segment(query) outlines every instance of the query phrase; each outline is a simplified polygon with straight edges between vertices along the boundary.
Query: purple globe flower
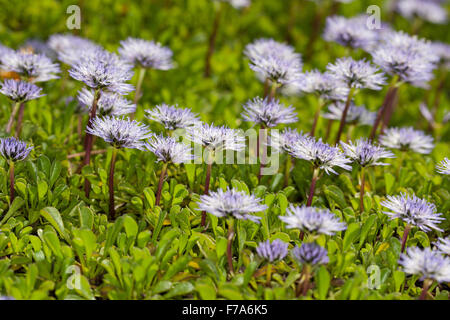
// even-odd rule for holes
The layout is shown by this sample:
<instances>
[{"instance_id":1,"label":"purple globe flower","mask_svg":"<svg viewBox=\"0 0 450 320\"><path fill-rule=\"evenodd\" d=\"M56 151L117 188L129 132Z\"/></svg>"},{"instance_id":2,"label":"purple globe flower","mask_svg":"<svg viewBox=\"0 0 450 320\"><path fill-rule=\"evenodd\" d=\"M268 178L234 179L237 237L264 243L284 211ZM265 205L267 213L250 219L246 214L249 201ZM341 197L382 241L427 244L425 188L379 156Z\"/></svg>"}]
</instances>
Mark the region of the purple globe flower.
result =
<instances>
[{"instance_id":1,"label":"purple globe flower","mask_svg":"<svg viewBox=\"0 0 450 320\"><path fill-rule=\"evenodd\" d=\"M234 189L228 189L224 192L221 188L216 192L212 192L208 195L204 195L200 196L199 206L199 210L208 212L220 218L225 217L230 217L245 220L250 220L259 224L260 217L249 214L252 213L256 213L267 209L267 205L260 204L261 200L253 195L249 195L239 190Z\"/></svg>"},{"instance_id":2,"label":"purple globe flower","mask_svg":"<svg viewBox=\"0 0 450 320\"><path fill-rule=\"evenodd\" d=\"M45 95L41 94L42 89L34 84L24 81L18 80L8 79L3 82L0 92L9 98L13 101L18 102L23 102L39 98Z\"/></svg>"},{"instance_id":3,"label":"purple globe flower","mask_svg":"<svg viewBox=\"0 0 450 320\"><path fill-rule=\"evenodd\" d=\"M296 261L300 264L306 264L314 266L322 264L328 264L329 260L327 250L320 246L314 243L303 243L300 247L296 246L292 251L293 256Z\"/></svg>"},{"instance_id":4,"label":"purple globe flower","mask_svg":"<svg viewBox=\"0 0 450 320\"><path fill-rule=\"evenodd\" d=\"M322 116L327 119L337 120L341 120L344 110L345 106L345 102L341 101L336 101L328 106L328 112L323 113ZM355 124L357 123L362 112L365 106L356 106L353 101L351 101L347 112L346 119L346 123L350 123Z\"/></svg>"},{"instance_id":5,"label":"purple globe flower","mask_svg":"<svg viewBox=\"0 0 450 320\"><path fill-rule=\"evenodd\" d=\"M145 148L155 154L158 160L166 163L171 162L176 164L183 163L187 163L194 159L192 152L192 148L182 143L177 142L174 138L170 137L165 137L161 135L152 137L145 145Z\"/></svg>"},{"instance_id":6,"label":"purple globe flower","mask_svg":"<svg viewBox=\"0 0 450 320\"><path fill-rule=\"evenodd\" d=\"M13 137L6 138L0 138L0 154L8 160L14 161L21 161L26 159L33 148L33 146L29 146L24 142Z\"/></svg>"},{"instance_id":7,"label":"purple globe flower","mask_svg":"<svg viewBox=\"0 0 450 320\"><path fill-rule=\"evenodd\" d=\"M243 117L245 121L253 122L256 124L262 124L263 126L271 128L276 126L279 124L296 122L298 120L296 115L295 110L292 106L285 107L279 100L275 99L270 99L266 98L264 99L257 97L250 101L244 106L244 110Z\"/></svg>"},{"instance_id":8,"label":"purple globe flower","mask_svg":"<svg viewBox=\"0 0 450 320\"><path fill-rule=\"evenodd\" d=\"M114 54L101 49L98 49L89 54L80 57L79 61L73 65L69 72L70 76L75 79L84 82L89 88L106 90L120 94L125 94L133 90L133 86L125 82L130 80L133 76L132 65L126 63Z\"/></svg>"},{"instance_id":9,"label":"purple globe flower","mask_svg":"<svg viewBox=\"0 0 450 320\"><path fill-rule=\"evenodd\" d=\"M450 237L446 237L448 238L438 238L438 241L434 243L437 247L443 254L450 255Z\"/></svg>"},{"instance_id":10,"label":"purple globe flower","mask_svg":"<svg viewBox=\"0 0 450 320\"><path fill-rule=\"evenodd\" d=\"M197 115L193 113L190 109L186 108L177 108L177 105L173 106L168 105L163 103L150 110L144 110L148 114L145 116L149 119L162 123L166 130L174 130L182 128L185 128L199 124L199 120Z\"/></svg>"},{"instance_id":11,"label":"purple globe flower","mask_svg":"<svg viewBox=\"0 0 450 320\"><path fill-rule=\"evenodd\" d=\"M90 40L77 36L70 34L55 34L50 36L47 42L48 46L57 54L59 60L64 63L71 66L79 61L80 57L94 52L101 49L101 47Z\"/></svg>"},{"instance_id":12,"label":"purple globe flower","mask_svg":"<svg viewBox=\"0 0 450 320\"><path fill-rule=\"evenodd\" d=\"M287 256L288 252L288 244L281 240L276 239L272 241L272 243L268 240L264 242L260 242L256 250L257 254L262 258L272 262L283 259Z\"/></svg>"},{"instance_id":13,"label":"purple globe flower","mask_svg":"<svg viewBox=\"0 0 450 320\"><path fill-rule=\"evenodd\" d=\"M316 94L319 97L324 100L328 100L335 101L345 100L348 94L349 90L344 83L336 80L336 78L327 72L322 73L317 70L312 70L304 73L300 79L292 84L296 89L303 92Z\"/></svg>"},{"instance_id":14,"label":"purple globe flower","mask_svg":"<svg viewBox=\"0 0 450 320\"><path fill-rule=\"evenodd\" d=\"M342 231L346 229L346 224L340 221L338 217L333 214L327 209L303 206L297 207L290 205L287 211L287 216L279 216L280 219L287 224L287 228L292 229L298 229L304 232L314 232L318 234L334 235L337 231Z\"/></svg>"},{"instance_id":15,"label":"purple globe flower","mask_svg":"<svg viewBox=\"0 0 450 320\"><path fill-rule=\"evenodd\" d=\"M421 280L430 279L440 282L450 282L450 258L442 256L441 252L432 250L428 247L421 249L417 247L412 247L407 249L406 254L401 254L399 264L403 266L404 271L409 274L419 275L421 276Z\"/></svg>"},{"instance_id":16,"label":"purple globe flower","mask_svg":"<svg viewBox=\"0 0 450 320\"><path fill-rule=\"evenodd\" d=\"M110 92L102 92L101 96L97 103L97 116L118 116L125 115L130 113L134 113L136 109L136 105L127 99L120 95L116 93ZM79 102L82 106L88 110L90 110L92 106L94 98L94 91L86 88L82 88L78 93L77 97Z\"/></svg>"},{"instance_id":17,"label":"purple globe flower","mask_svg":"<svg viewBox=\"0 0 450 320\"><path fill-rule=\"evenodd\" d=\"M297 141L305 137L302 132L299 133L296 129L286 128L280 132L278 130L270 132L270 146L279 152L288 152L293 144Z\"/></svg>"},{"instance_id":18,"label":"purple globe flower","mask_svg":"<svg viewBox=\"0 0 450 320\"><path fill-rule=\"evenodd\" d=\"M433 136L427 135L422 131L414 129L411 127L400 128L394 127L386 129L384 133L379 137L380 143L382 146L394 149L398 149L402 151L412 151L423 154L428 154L434 149Z\"/></svg>"},{"instance_id":19,"label":"purple globe flower","mask_svg":"<svg viewBox=\"0 0 450 320\"><path fill-rule=\"evenodd\" d=\"M121 47L118 49L119 53L124 60L132 64L137 65L143 68L161 70L168 70L174 67L172 60L172 52L168 47L164 47L159 43L130 37L124 41L121 41Z\"/></svg>"},{"instance_id":20,"label":"purple globe flower","mask_svg":"<svg viewBox=\"0 0 450 320\"><path fill-rule=\"evenodd\" d=\"M380 159L385 158L393 158L395 157L393 153L387 150L382 147L372 144L368 139L360 138L354 142L350 141L349 144L341 142L342 147L346 156L356 163L363 167L381 165L388 165L387 163L379 162Z\"/></svg>"},{"instance_id":21,"label":"purple globe flower","mask_svg":"<svg viewBox=\"0 0 450 320\"><path fill-rule=\"evenodd\" d=\"M448 158L444 158L436 167L437 171L442 174L449 175L450 175L450 162Z\"/></svg>"},{"instance_id":22,"label":"purple globe flower","mask_svg":"<svg viewBox=\"0 0 450 320\"><path fill-rule=\"evenodd\" d=\"M437 213L436 206L432 203L428 202L424 199L419 198L414 195L410 196L402 193L400 196L388 196L386 201L381 202L381 205L389 209L391 211L382 211L392 219L399 218L409 225L417 227L423 231L428 233L432 229L443 231L435 224L439 224L443 220L442 213Z\"/></svg>"},{"instance_id":23,"label":"purple globe flower","mask_svg":"<svg viewBox=\"0 0 450 320\"><path fill-rule=\"evenodd\" d=\"M395 8L402 16L410 20L412 20L417 17L429 22L437 24L445 24L447 21L447 14L446 10L439 1L433 0L397 0Z\"/></svg>"},{"instance_id":24,"label":"purple globe flower","mask_svg":"<svg viewBox=\"0 0 450 320\"><path fill-rule=\"evenodd\" d=\"M116 148L134 148L142 150L144 147L144 139L150 138L153 135L147 126L134 120L119 118L115 118L110 116L106 116L102 118L96 116L91 123L91 127L87 127L86 132L92 135L100 137Z\"/></svg>"},{"instance_id":25,"label":"purple globe flower","mask_svg":"<svg viewBox=\"0 0 450 320\"><path fill-rule=\"evenodd\" d=\"M204 123L206 124L200 124L193 126L187 128L187 138L195 143L202 145L212 151L225 150L231 150L238 151L242 150L245 146L245 139L241 133L237 130L231 129L224 126L217 127L212 124L211 125Z\"/></svg>"}]
</instances>

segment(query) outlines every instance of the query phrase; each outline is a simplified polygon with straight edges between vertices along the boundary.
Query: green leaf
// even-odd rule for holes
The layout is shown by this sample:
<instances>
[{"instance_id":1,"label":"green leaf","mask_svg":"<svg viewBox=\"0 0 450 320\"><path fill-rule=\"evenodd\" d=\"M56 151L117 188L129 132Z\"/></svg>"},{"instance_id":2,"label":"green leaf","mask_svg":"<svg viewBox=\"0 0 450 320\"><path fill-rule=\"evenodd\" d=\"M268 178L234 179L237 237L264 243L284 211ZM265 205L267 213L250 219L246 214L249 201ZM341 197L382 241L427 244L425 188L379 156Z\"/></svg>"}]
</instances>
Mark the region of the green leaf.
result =
<instances>
[{"instance_id":1,"label":"green leaf","mask_svg":"<svg viewBox=\"0 0 450 320\"><path fill-rule=\"evenodd\" d=\"M323 300L326 299L327 294L330 286L331 278L329 273L325 267L321 266L318 271L316 277L319 299Z\"/></svg>"},{"instance_id":2,"label":"green leaf","mask_svg":"<svg viewBox=\"0 0 450 320\"><path fill-rule=\"evenodd\" d=\"M57 208L51 207L46 207L40 211L41 216L45 219L57 230L59 234L67 240L69 240L66 238L68 238L65 233L64 222L63 224L62 218Z\"/></svg>"},{"instance_id":3,"label":"green leaf","mask_svg":"<svg viewBox=\"0 0 450 320\"><path fill-rule=\"evenodd\" d=\"M187 282L183 282L175 285L164 297L164 298L169 299L178 296L186 295L194 290L194 286L191 283Z\"/></svg>"},{"instance_id":4,"label":"green leaf","mask_svg":"<svg viewBox=\"0 0 450 320\"><path fill-rule=\"evenodd\" d=\"M359 234L360 232L360 227L359 223L351 223L347 228L345 235L343 239L343 252L346 252Z\"/></svg>"}]
</instances>

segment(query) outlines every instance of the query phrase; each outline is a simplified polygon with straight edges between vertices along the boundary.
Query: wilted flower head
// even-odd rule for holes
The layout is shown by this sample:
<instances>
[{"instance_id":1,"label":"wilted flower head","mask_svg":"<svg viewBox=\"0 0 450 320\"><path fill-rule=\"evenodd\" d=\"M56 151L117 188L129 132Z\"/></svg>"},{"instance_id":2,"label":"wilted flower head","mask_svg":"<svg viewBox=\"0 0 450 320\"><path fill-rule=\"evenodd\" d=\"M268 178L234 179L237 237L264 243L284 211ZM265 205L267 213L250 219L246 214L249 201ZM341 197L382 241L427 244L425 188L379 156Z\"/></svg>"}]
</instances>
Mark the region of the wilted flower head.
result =
<instances>
[{"instance_id":1,"label":"wilted flower head","mask_svg":"<svg viewBox=\"0 0 450 320\"><path fill-rule=\"evenodd\" d=\"M290 148L295 142L304 137L303 133L291 128L286 128L280 132L281 131L270 131L270 144L273 148L279 152L289 152Z\"/></svg>"},{"instance_id":2,"label":"wilted flower head","mask_svg":"<svg viewBox=\"0 0 450 320\"><path fill-rule=\"evenodd\" d=\"M30 52L18 51L12 51L6 53L1 59L1 63L0 68L7 71L11 71L17 73L26 80L32 82L41 82L59 78L56 74L60 72L58 64L52 62L50 58L42 54L35 54Z\"/></svg>"},{"instance_id":3,"label":"wilted flower head","mask_svg":"<svg viewBox=\"0 0 450 320\"><path fill-rule=\"evenodd\" d=\"M195 143L198 143L211 150L231 150L238 151L242 150L245 146L245 139L241 133L237 130L231 129L224 126L217 127L212 124L203 123L187 128L187 138Z\"/></svg>"},{"instance_id":4,"label":"wilted flower head","mask_svg":"<svg viewBox=\"0 0 450 320\"><path fill-rule=\"evenodd\" d=\"M437 24L445 24L447 20L447 13L445 8L438 1L434 0L398 0L396 3L396 10L404 17L411 20L417 17L429 22Z\"/></svg>"},{"instance_id":5,"label":"wilted flower head","mask_svg":"<svg viewBox=\"0 0 450 320\"><path fill-rule=\"evenodd\" d=\"M292 251L293 256L296 261L300 264L308 264L313 266L323 264L327 264L329 261L327 250L320 246L314 243L303 243L300 247L296 246Z\"/></svg>"},{"instance_id":6,"label":"wilted flower head","mask_svg":"<svg viewBox=\"0 0 450 320\"><path fill-rule=\"evenodd\" d=\"M114 54L101 49L93 50L92 54L82 55L77 63L75 63L69 71L70 76L75 79L83 82L92 89L102 89L122 94L128 93L133 90L133 86L125 82L131 79L133 75L132 65L126 63Z\"/></svg>"},{"instance_id":7,"label":"wilted flower head","mask_svg":"<svg viewBox=\"0 0 450 320\"><path fill-rule=\"evenodd\" d=\"M259 39L252 43L247 45L244 52L250 60L250 68L256 72L260 80L264 81L267 79L280 85L290 84L301 77L301 70L303 66L301 56L300 54L294 52L293 48L287 45L277 42L272 39Z\"/></svg>"},{"instance_id":8,"label":"wilted flower head","mask_svg":"<svg viewBox=\"0 0 450 320\"><path fill-rule=\"evenodd\" d=\"M323 142L321 138L316 141L314 137L304 136L304 138L294 142L294 144L289 148L289 152L293 157L306 160L312 163L315 168L323 169L328 174L331 172L337 174L333 167L337 166L347 170L351 170L351 166L347 165L350 161L339 148L331 146Z\"/></svg>"},{"instance_id":9,"label":"wilted flower head","mask_svg":"<svg viewBox=\"0 0 450 320\"><path fill-rule=\"evenodd\" d=\"M146 149L154 153L158 160L166 163L171 162L176 164L189 162L195 158L192 154L192 148L182 143L176 141L175 138L159 135L157 136L153 136L145 145Z\"/></svg>"},{"instance_id":10,"label":"wilted flower head","mask_svg":"<svg viewBox=\"0 0 450 320\"><path fill-rule=\"evenodd\" d=\"M406 151L411 150L415 152L423 154L427 154L431 152L434 147L433 140L433 136L427 135L422 131L413 129L412 127L407 127L401 128L393 127L385 130L383 134L379 138L381 145L389 148L398 149L402 151Z\"/></svg>"},{"instance_id":11,"label":"wilted flower head","mask_svg":"<svg viewBox=\"0 0 450 320\"><path fill-rule=\"evenodd\" d=\"M446 237L448 238L438 238L438 241L434 243L437 247L443 254L450 255L450 237Z\"/></svg>"},{"instance_id":12,"label":"wilted flower head","mask_svg":"<svg viewBox=\"0 0 450 320\"><path fill-rule=\"evenodd\" d=\"M243 117L245 121L253 122L256 124L261 124L267 127L274 127L279 124L286 123L292 123L298 120L296 115L295 110L292 106L285 107L279 100L275 99L270 99L266 98L264 99L257 97L250 101L244 106L244 110Z\"/></svg>"},{"instance_id":13,"label":"wilted flower head","mask_svg":"<svg viewBox=\"0 0 450 320\"><path fill-rule=\"evenodd\" d=\"M450 281L450 258L444 256L438 251L434 251L427 247L423 249L416 247L407 248L407 253L400 255L399 264L403 266L405 272L409 274L421 275L421 280L430 279L435 280L438 282L446 282Z\"/></svg>"},{"instance_id":14,"label":"wilted flower head","mask_svg":"<svg viewBox=\"0 0 450 320\"><path fill-rule=\"evenodd\" d=\"M233 188L232 189L228 189L224 192L221 188L216 192L212 192L208 195L204 195L200 196L199 206L199 210L205 211L219 217L232 217L237 219L250 220L259 224L260 217L249 214L265 210L267 206L260 203L261 199L257 198L253 195L249 195Z\"/></svg>"},{"instance_id":15,"label":"wilted flower head","mask_svg":"<svg viewBox=\"0 0 450 320\"><path fill-rule=\"evenodd\" d=\"M88 126L86 130L89 134L100 137L116 148L130 148L143 149L144 145L143 139L151 138L152 134L147 126L134 120L119 118L115 118L111 116L105 116L104 118L96 117L92 120L91 127Z\"/></svg>"},{"instance_id":16,"label":"wilted flower head","mask_svg":"<svg viewBox=\"0 0 450 320\"><path fill-rule=\"evenodd\" d=\"M185 108L177 108L177 105L173 106L168 105L163 103L150 110L146 110L147 115L146 116L148 119L156 121L164 125L166 130L173 130L181 128L186 128L198 124L199 120L196 114L192 113L191 109Z\"/></svg>"},{"instance_id":17,"label":"wilted flower head","mask_svg":"<svg viewBox=\"0 0 450 320\"><path fill-rule=\"evenodd\" d=\"M366 88L374 90L380 90L385 83L386 83L384 75L377 67L368 62L364 59L360 60L354 60L350 57L346 57L337 59L334 64L328 63L327 68L328 72L334 76L336 80L343 82L347 87L359 89Z\"/></svg>"},{"instance_id":18,"label":"wilted flower head","mask_svg":"<svg viewBox=\"0 0 450 320\"><path fill-rule=\"evenodd\" d=\"M29 146L24 142L13 137L9 137L7 138L0 138L0 154L8 160L15 161L21 161L27 158L27 157L33 148L32 146Z\"/></svg>"},{"instance_id":19,"label":"wilted flower head","mask_svg":"<svg viewBox=\"0 0 450 320\"><path fill-rule=\"evenodd\" d=\"M75 64L79 61L80 57L88 53L101 49L101 47L90 40L77 36L70 34L54 34L49 37L47 42L48 46L57 54L59 60L66 64L71 65Z\"/></svg>"},{"instance_id":20,"label":"wilted flower head","mask_svg":"<svg viewBox=\"0 0 450 320\"><path fill-rule=\"evenodd\" d=\"M399 218L408 224L415 226L426 232L431 231L431 228L440 231L444 231L435 225L441 222L440 221L445 219L441 217L442 213L436 213L436 207L433 203L429 203L424 199L419 198L414 195L411 197L403 193L399 196L388 196L386 201L381 202L381 205L391 210L393 212L383 211L392 219Z\"/></svg>"},{"instance_id":21,"label":"wilted flower head","mask_svg":"<svg viewBox=\"0 0 450 320\"><path fill-rule=\"evenodd\" d=\"M348 94L349 90L344 83L336 80L336 78L327 72L322 73L316 69L306 72L301 76L299 80L294 82L293 85L294 87L303 92L317 94L321 99L334 101L341 100L345 100Z\"/></svg>"},{"instance_id":22,"label":"wilted flower head","mask_svg":"<svg viewBox=\"0 0 450 320\"><path fill-rule=\"evenodd\" d=\"M12 100L16 102L22 102L31 100L36 99L43 96L41 93L42 89L34 84L24 81L19 80L19 81L12 79L6 79L3 83L0 92Z\"/></svg>"},{"instance_id":23,"label":"wilted flower head","mask_svg":"<svg viewBox=\"0 0 450 320\"><path fill-rule=\"evenodd\" d=\"M278 239L273 239L272 243L268 240L264 242L260 242L256 250L257 254L261 257L271 262L284 259L288 253L288 243Z\"/></svg>"},{"instance_id":24,"label":"wilted flower head","mask_svg":"<svg viewBox=\"0 0 450 320\"><path fill-rule=\"evenodd\" d=\"M136 105L122 96L116 93L110 92L102 92L99 99L97 103L97 114L100 116L104 116L108 115L115 116L126 115L124 114L134 113L136 109ZM82 88L79 92L77 97L80 104L90 111L93 103L95 93L93 91L86 88Z\"/></svg>"},{"instance_id":25,"label":"wilted flower head","mask_svg":"<svg viewBox=\"0 0 450 320\"><path fill-rule=\"evenodd\" d=\"M295 228L305 232L315 232L319 234L334 235L335 233L346 229L346 224L340 221L338 217L333 214L327 209L323 209L304 206L296 207L291 204L287 211L287 216L279 216L280 219L287 224L287 228Z\"/></svg>"},{"instance_id":26,"label":"wilted flower head","mask_svg":"<svg viewBox=\"0 0 450 320\"><path fill-rule=\"evenodd\" d=\"M346 18L342 16L331 16L327 18L323 37L327 41L333 41L347 47L368 49L373 47L378 39L378 35L374 29L369 29L367 25L367 16L362 15L350 18Z\"/></svg>"},{"instance_id":27,"label":"wilted flower head","mask_svg":"<svg viewBox=\"0 0 450 320\"><path fill-rule=\"evenodd\" d=\"M450 175L450 162L448 158L444 158L436 167L437 171L442 174L449 175Z\"/></svg>"},{"instance_id":28,"label":"wilted flower head","mask_svg":"<svg viewBox=\"0 0 450 320\"><path fill-rule=\"evenodd\" d=\"M363 167L369 166L384 165L388 165L387 163L379 162L378 161L383 158L393 158L395 157L393 153L379 146L373 144L368 140L364 138L359 138L355 143L351 141L348 144L341 141L341 144L344 151L345 155L351 159L356 163Z\"/></svg>"},{"instance_id":29,"label":"wilted flower head","mask_svg":"<svg viewBox=\"0 0 450 320\"><path fill-rule=\"evenodd\" d=\"M121 41L121 46L118 50L124 60L132 64L140 66L144 68L162 70L168 70L173 68L172 57L173 53L168 47L164 47L159 43L142 39L138 39L130 37L124 41Z\"/></svg>"}]
</instances>

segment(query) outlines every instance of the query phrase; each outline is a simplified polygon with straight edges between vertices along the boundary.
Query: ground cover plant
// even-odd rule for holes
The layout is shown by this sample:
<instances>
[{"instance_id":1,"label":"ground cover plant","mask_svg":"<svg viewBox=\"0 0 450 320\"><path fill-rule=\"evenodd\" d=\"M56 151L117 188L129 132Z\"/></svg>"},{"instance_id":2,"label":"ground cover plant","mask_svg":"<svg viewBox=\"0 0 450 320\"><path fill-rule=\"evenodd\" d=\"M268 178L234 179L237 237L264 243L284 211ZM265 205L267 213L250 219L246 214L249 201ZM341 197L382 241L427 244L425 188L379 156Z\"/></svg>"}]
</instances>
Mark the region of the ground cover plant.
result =
<instances>
[{"instance_id":1,"label":"ground cover plant","mask_svg":"<svg viewBox=\"0 0 450 320\"><path fill-rule=\"evenodd\" d=\"M450 154L449 39L447 19L449 4L444 0L348 1L195 0L107 1L38 1L1 1L0 23L0 299L318 299L345 300L349 299L448 300L450 277Z\"/></svg>"}]
</instances>

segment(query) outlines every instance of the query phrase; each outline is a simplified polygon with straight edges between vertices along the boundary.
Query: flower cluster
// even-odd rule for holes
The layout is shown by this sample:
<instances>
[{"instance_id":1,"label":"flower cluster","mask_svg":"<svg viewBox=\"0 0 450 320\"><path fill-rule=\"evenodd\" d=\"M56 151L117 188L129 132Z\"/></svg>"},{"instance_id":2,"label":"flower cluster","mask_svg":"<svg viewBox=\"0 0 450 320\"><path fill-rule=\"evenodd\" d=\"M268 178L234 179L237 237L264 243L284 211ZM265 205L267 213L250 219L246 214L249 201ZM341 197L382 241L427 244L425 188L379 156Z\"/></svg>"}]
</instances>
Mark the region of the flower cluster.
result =
<instances>
[{"instance_id":1,"label":"flower cluster","mask_svg":"<svg viewBox=\"0 0 450 320\"><path fill-rule=\"evenodd\" d=\"M356 106L353 101L351 101L348 109L345 121L348 123L363 125L372 125L375 121L376 116L376 112L372 112L366 109L363 105L359 106ZM337 120L341 120L345 107L345 102L341 101L336 101L328 106L328 112L322 114L322 118L323 117L327 119Z\"/></svg>"},{"instance_id":2,"label":"flower cluster","mask_svg":"<svg viewBox=\"0 0 450 320\"><path fill-rule=\"evenodd\" d=\"M276 239L271 242L268 240L264 242L260 242L256 250L257 254L261 257L271 262L284 259L288 253L288 243L278 239Z\"/></svg>"},{"instance_id":3,"label":"flower cluster","mask_svg":"<svg viewBox=\"0 0 450 320\"><path fill-rule=\"evenodd\" d=\"M271 131L270 140L270 146L275 150L279 152L288 152L293 144L297 141L304 138L303 133L291 128L286 128L280 132L281 131Z\"/></svg>"},{"instance_id":4,"label":"flower cluster","mask_svg":"<svg viewBox=\"0 0 450 320\"><path fill-rule=\"evenodd\" d=\"M328 254L327 250L320 246L314 243L303 243L300 247L296 246L292 251L293 256L296 261L300 264L307 264L315 266L315 265L326 264L329 262Z\"/></svg>"},{"instance_id":5,"label":"flower cluster","mask_svg":"<svg viewBox=\"0 0 450 320\"><path fill-rule=\"evenodd\" d=\"M78 62L81 56L94 52L102 48L100 46L87 39L77 36L69 34L55 34L50 36L47 42L48 46L55 52L59 60L64 63L68 65L72 65Z\"/></svg>"},{"instance_id":6,"label":"flower cluster","mask_svg":"<svg viewBox=\"0 0 450 320\"><path fill-rule=\"evenodd\" d=\"M438 1L434 0L397 0L396 3L396 9L400 14L406 18L411 20L417 17L429 22L437 24L445 24L447 21L447 13L445 8Z\"/></svg>"},{"instance_id":7,"label":"flower cluster","mask_svg":"<svg viewBox=\"0 0 450 320\"><path fill-rule=\"evenodd\" d=\"M157 135L152 137L146 144L145 142L145 148L155 154L158 160L166 163L170 162L176 164L189 162L195 158L192 154L192 148L182 143L176 141L175 138L169 137L165 137L161 135Z\"/></svg>"},{"instance_id":8,"label":"flower cluster","mask_svg":"<svg viewBox=\"0 0 450 320\"><path fill-rule=\"evenodd\" d=\"M200 123L197 115L193 113L190 109L177 108L177 106L170 106L163 103L150 110L146 110L147 116L148 119L156 121L160 123L164 126L166 130L173 130L182 128L186 128Z\"/></svg>"},{"instance_id":9,"label":"flower cluster","mask_svg":"<svg viewBox=\"0 0 450 320\"><path fill-rule=\"evenodd\" d=\"M124 41L121 41L121 46L118 50L122 58L129 63L137 65L143 68L161 70L168 70L174 67L172 60L173 53L169 48L165 47L158 43L141 39L129 38Z\"/></svg>"},{"instance_id":10,"label":"flower cluster","mask_svg":"<svg viewBox=\"0 0 450 320\"><path fill-rule=\"evenodd\" d=\"M100 97L97 103L97 114L100 116L118 116L127 114L134 113L136 109L136 105L132 103L127 99L120 95L116 93L106 91L101 93ZM77 97L80 104L84 107L89 110L91 109L94 99L95 92L86 88L82 88L79 92Z\"/></svg>"},{"instance_id":11,"label":"flower cluster","mask_svg":"<svg viewBox=\"0 0 450 320\"><path fill-rule=\"evenodd\" d=\"M444 158L436 167L437 171L442 174L450 175L450 162L448 158Z\"/></svg>"},{"instance_id":12,"label":"flower cluster","mask_svg":"<svg viewBox=\"0 0 450 320\"><path fill-rule=\"evenodd\" d=\"M227 150L231 150L238 151L242 150L245 146L245 139L239 131L225 127L225 126L218 127L211 124L211 125L205 123L193 126L187 128L187 138L195 143L202 145L212 151Z\"/></svg>"},{"instance_id":13,"label":"flower cluster","mask_svg":"<svg viewBox=\"0 0 450 320\"><path fill-rule=\"evenodd\" d=\"M0 92L9 98L13 101L18 102L23 102L39 98L45 95L41 94L42 88L39 87L32 83L26 82L21 80L17 81L12 79L8 79L3 82Z\"/></svg>"},{"instance_id":14,"label":"flower cluster","mask_svg":"<svg viewBox=\"0 0 450 320\"><path fill-rule=\"evenodd\" d=\"M320 71L313 69L315 70L308 71L303 74L298 81L294 82L292 85L298 89L298 90L303 92L316 94L319 97L324 100L337 101L341 101L345 100L348 94L349 89L341 82L336 80L336 78L327 72L321 73Z\"/></svg>"},{"instance_id":15,"label":"flower cluster","mask_svg":"<svg viewBox=\"0 0 450 320\"><path fill-rule=\"evenodd\" d=\"M264 99L257 97L247 103L244 107L244 112L243 117L245 121L253 122L256 124L260 124L264 126L269 128L277 126L279 124L296 122L297 118L295 110L292 106L286 107L276 99L270 99L266 98Z\"/></svg>"},{"instance_id":16,"label":"flower cluster","mask_svg":"<svg viewBox=\"0 0 450 320\"><path fill-rule=\"evenodd\" d=\"M384 133L379 137L380 143L382 146L394 149L398 149L402 151L412 151L423 154L427 154L431 152L434 147L433 138L431 135L426 135L423 131L417 130L411 127L407 127L401 128L394 127L386 129Z\"/></svg>"},{"instance_id":17,"label":"flower cluster","mask_svg":"<svg viewBox=\"0 0 450 320\"><path fill-rule=\"evenodd\" d=\"M341 142L342 147L346 156L353 160L356 163L363 167L369 166L384 165L388 165L387 163L379 162L380 159L385 158L393 158L395 157L393 153L387 150L382 147L372 144L368 139L360 138L354 142L350 141L348 144L343 142Z\"/></svg>"},{"instance_id":18,"label":"flower cluster","mask_svg":"<svg viewBox=\"0 0 450 320\"><path fill-rule=\"evenodd\" d=\"M407 248L406 254L401 254L399 264L402 265L405 272L410 274L421 275L421 280L430 279L435 280L438 282L450 282L450 257L445 257L438 251L434 251L427 247L423 249L416 247Z\"/></svg>"},{"instance_id":19,"label":"flower cluster","mask_svg":"<svg viewBox=\"0 0 450 320\"><path fill-rule=\"evenodd\" d=\"M32 146L28 146L25 142L18 140L12 136L7 138L0 138L0 154L8 160L14 161L21 161L26 159L33 148Z\"/></svg>"}]
</instances>

